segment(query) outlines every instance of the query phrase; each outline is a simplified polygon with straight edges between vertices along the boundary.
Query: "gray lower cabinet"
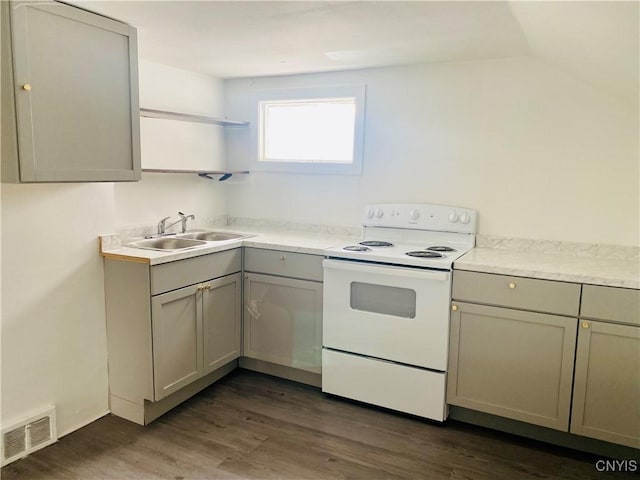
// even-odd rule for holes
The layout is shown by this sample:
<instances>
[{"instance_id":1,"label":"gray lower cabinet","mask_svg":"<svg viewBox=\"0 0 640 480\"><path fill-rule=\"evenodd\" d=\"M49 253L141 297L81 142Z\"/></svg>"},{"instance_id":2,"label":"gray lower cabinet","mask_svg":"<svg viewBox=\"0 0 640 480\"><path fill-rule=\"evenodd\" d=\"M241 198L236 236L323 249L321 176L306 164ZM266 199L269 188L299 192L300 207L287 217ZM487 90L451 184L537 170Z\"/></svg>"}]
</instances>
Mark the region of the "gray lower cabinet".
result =
<instances>
[{"instance_id":1,"label":"gray lower cabinet","mask_svg":"<svg viewBox=\"0 0 640 480\"><path fill-rule=\"evenodd\" d=\"M194 285L152 297L152 324L154 392L154 400L159 400L187 385L203 374L203 359L202 330L203 326L202 287Z\"/></svg>"},{"instance_id":2,"label":"gray lower cabinet","mask_svg":"<svg viewBox=\"0 0 640 480\"><path fill-rule=\"evenodd\" d=\"M568 431L577 319L568 317L458 302L454 301L451 322L450 349L447 394L447 403L550 428Z\"/></svg>"},{"instance_id":3,"label":"gray lower cabinet","mask_svg":"<svg viewBox=\"0 0 640 480\"><path fill-rule=\"evenodd\" d=\"M33 182L135 181L140 179L140 152L136 30L130 26L112 19L60 2L43 0L35 2L1 1L2 20L2 182Z\"/></svg>"},{"instance_id":4,"label":"gray lower cabinet","mask_svg":"<svg viewBox=\"0 0 640 480\"><path fill-rule=\"evenodd\" d=\"M321 374L322 328L322 275L322 256L251 248L245 248L244 302L243 321L243 356L249 358L316 374Z\"/></svg>"},{"instance_id":5,"label":"gray lower cabinet","mask_svg":"<svg viewBox=\"0 0 640 480\"><path fill-rule=\"evenodd\" d=\"M466 271L454 271L447 400L450 404L596 439L640 449L640 290L570 283Z\"/></svg>"},{"instance_id":6,"label":"gray lower cabinet","mask_svg":"<svg viewBox=\"0 0 640 480\"><path fill-rule=\"evenodd\" d=\"M165 411L199 390L236 366L241 351L241 314L242 298L241 249L234 249L154 266L146 264L112 259L105 259L105 288L106 300L110 406L112 413L143 425L156 417L160 407ZM151 418L150 410L156 412Z\"/></svg>"},{"instance_id":7,"label":"gray lower cabinet","mask_svg":"<svg viewBox=\"0 0 640 480\"><path fill-rule=\"evenodd\" d=\"M159 400L189 384L198 378L209 373L239 357L240 353L241 301L241 290L240 273L180 289L152 297L152 324L154 375L154 399Z\"/></svg>"},{"instance_id":8,"label":"gray lower cabinet","mask_svg":"<svg viewBox=\"0 0 640 480\"><path fill-rule=\"evenodd\" d=\"M640 449L640 315L640 292L636 290L585 285L578 333L571 427L573 433ZM591 318L601 318L610 322L590 320Z\"/></svg>"},{"instance_id":9,"label":"gray lower cabinet","mask_svg":"<svg viewBox=\"0 0 640 480\"><path fill-rule=\"evenodd\" d=\"M258 274L246 273L244 281L244 356L285 366L317 373L321 373L322 297L322 283Z\"/></svg>"}]
</instances>

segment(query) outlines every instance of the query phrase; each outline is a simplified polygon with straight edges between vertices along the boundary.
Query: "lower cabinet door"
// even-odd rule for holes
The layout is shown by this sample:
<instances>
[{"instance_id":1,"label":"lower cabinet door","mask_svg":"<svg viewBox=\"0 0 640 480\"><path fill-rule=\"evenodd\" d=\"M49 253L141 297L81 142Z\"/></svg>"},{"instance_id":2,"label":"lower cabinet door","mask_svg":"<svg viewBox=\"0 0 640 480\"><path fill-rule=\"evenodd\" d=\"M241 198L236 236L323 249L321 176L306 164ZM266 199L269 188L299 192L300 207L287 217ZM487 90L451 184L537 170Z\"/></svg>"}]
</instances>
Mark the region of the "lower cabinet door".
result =
<instances>
[{"instance_id":1,"label":"lower cabinet door","mask_svg":"<svg viewBox=\"0 0 640 480\"><path fill-rule=\"evenodd\" d=\"M321 373L322 337L322 283L302 280L250 273L245 275L244 288L244 356L317 373Z\"/></svg>"},{"instance_id":2,"label":"lower cabinet door","mask_svg":"<svg viewBox=\"0 0 640 480\"><path fill-rule=\"evenodd\" d=\"M636 448L640 448L640 327L612 324L594 321L581 321L579 329L571 426L571 432L577 434Z\"/></svg>"},{"instance_id":3,"label":"lower cabinet door","mask_svg":"<svg viewBox=\"0 0 640 480\"><path fill-rule=\"evenodd\" d=\"M240 356L241 340L241 274L239 273L206 282L207 287L203 292L203 307L204 375L211 372Z\"/></svg>"},{"instance_id":4,"label":"lower cabinet door","mask_svg":"<svg viewBox=\"0 0 640 480\"><path fill-rule=\"evenodd\" d=\"M447 391L447 403L568 432L577 320L573 318L455 302L457 309L452 313Z\"/></svg>"},{"instance_id":5,"label":"lower cabinet door","mask_svg":"<svg viewBox=\"0 0 640 480\"><path fill-rule=\"evenodd\" d=\"M202 340L202 291L199 286L194 285L152 297L152 320L154 389L155 401L159 400L187 385L201 376L203 371Z\"/></svg>"}]
</instances>

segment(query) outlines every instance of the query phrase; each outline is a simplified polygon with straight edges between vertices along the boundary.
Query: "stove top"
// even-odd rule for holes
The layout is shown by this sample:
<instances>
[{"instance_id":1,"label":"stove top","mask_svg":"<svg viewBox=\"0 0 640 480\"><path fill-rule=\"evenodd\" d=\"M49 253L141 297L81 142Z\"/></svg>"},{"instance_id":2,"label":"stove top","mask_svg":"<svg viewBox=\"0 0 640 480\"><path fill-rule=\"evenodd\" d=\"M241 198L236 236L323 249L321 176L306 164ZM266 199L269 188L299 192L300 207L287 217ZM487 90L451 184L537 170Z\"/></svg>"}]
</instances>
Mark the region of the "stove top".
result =
<instances>
[{"instance_id":1,"label":"stove top","mask_svg":"<svg viewBox=\"0 0 640 480\"><path fill-rule=\"evenodd\" d=\"M436 205L418 204L386 204L368 206L365 210L365 219L363 229L363 238L359 242L343 245L338 245L325 250L325 256L338 259L362 261L396 265L450 270L455 260L473 248L475 244L476 214L474 210Z\"/></svg>"}]
</instances>

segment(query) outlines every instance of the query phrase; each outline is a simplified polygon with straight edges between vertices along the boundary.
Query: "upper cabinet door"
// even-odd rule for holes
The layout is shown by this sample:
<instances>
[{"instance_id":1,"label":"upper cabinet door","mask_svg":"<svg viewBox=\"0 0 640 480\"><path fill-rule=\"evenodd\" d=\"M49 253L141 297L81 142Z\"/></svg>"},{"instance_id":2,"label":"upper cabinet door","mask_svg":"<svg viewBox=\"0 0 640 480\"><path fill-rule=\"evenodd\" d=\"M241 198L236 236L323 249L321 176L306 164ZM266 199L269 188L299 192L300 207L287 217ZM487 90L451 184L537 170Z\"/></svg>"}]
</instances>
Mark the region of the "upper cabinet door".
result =
<instances>
[{"instance_id":1,"label":"upper cabinet door","mask_svg":"<svg viewBox=\"0 0 640 480\"><path fill-rule=\"evenodd\" d=\"M128 25L59 2L12 2L10 8L14 87L19 165L19 182L131 181L140 179L139 117L136 30Z\"/></svg>"}]
</instances>

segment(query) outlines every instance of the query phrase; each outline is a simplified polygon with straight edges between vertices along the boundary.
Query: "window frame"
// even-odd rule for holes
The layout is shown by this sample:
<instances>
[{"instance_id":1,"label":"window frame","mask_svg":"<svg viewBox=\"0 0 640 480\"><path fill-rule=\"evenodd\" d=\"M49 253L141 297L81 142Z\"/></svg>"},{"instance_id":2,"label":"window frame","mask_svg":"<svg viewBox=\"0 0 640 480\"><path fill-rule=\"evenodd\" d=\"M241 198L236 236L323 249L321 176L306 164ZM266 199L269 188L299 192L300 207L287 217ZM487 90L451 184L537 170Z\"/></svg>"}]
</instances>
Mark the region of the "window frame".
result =
<instances>
[{"instance_id":1,"label":"window frame","mask_svg":"<svg viewBox=\"0 0 640 480\"><path fill-rule=\"evenodd\" d=\"M350 175L362 175L362 170L364 147L364 133L366 85L343 85L339 86L297 88L286 88L255 91L252 96L251 143L250 170L255 171L289 173L329 174ZM262 112L261 103L271 101L308 101L350 97L355 98L355 121L354 132L353 161L349 163L276 161L272 160L260 161L261 148Z\"/></svg>"}]
</instances>

